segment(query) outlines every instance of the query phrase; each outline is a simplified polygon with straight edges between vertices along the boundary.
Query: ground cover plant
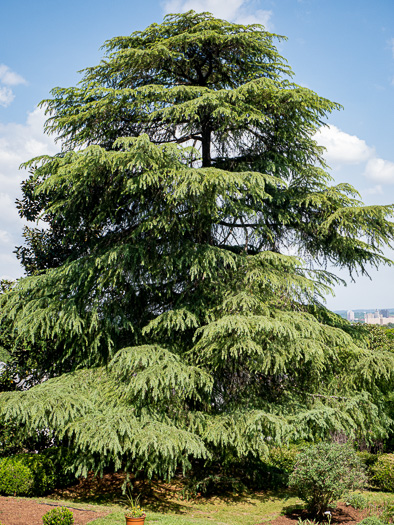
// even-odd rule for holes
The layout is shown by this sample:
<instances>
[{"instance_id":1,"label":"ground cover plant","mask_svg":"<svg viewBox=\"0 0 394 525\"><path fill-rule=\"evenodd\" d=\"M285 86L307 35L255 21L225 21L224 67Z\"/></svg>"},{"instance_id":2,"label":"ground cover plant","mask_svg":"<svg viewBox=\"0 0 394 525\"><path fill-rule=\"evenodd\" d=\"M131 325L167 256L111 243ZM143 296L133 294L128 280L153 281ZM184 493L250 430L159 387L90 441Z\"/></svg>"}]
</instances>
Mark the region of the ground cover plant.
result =
<instances>
[{"instance_id":1,"label":"ground cover plant","mask_svg":"<svg viewBox=\"0 0 394 525\"><path fill-rule=\"evenodd\" d=\"M383 347L371 350L367 335L324 308L321 301L337 278L322 268L329 263L355 275L387 261L381 251L394 240L393 206L364 206L355 190L347 184L333 185L314 134L339 105L291 82L292 71L274 45L282 38L257 25L243 26L192 12L167 16L163 22L125 37L115 37L105 44L106 56L99 65L86 69L78 87L53 89L51 98L43 102L47 110L46 132L60 135L59 154L34 158L24 165L32 173L23 184L18 209L23 219L45 221L45 228L25 228L25 243L17 253L28 275L0 294L1 323L26 350L18 354L45 372L40 377L47 380L27 390L2 393L1 413L28 438L47 431L55 443L71 447L77 473L122 468L145 477L169 477L189 470L197 480L208 474L242 479L248 486L262 486L270 448L290 441L326 439L335 431L366 440L379 439L389 431L391 420L384 397L392 385L394 354Z\"/></svg>"}]
</instances>

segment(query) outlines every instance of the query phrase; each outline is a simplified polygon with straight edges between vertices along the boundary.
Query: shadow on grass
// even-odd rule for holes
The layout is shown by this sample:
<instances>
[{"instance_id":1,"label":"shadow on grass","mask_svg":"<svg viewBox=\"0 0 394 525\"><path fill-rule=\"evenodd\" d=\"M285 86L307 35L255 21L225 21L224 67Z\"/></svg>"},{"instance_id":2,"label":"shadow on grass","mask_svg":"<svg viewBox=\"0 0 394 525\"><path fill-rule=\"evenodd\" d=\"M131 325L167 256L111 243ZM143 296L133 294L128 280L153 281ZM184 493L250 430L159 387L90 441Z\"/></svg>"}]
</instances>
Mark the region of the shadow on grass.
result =
<instances>
[{"instance_id":1,"label":"shadow on grass","mask_svg":"<svg viewBox=\"0 0 394 525\"><path fill-rule=\"evenodd\" d=\"M182 515L188 514L192 508L208 505L213 505L219 507L223 505L234 505L244 503L255 507L268 502L283 499L287 499L292 496L286 490L234 493L226 493L208 498L201 497L186 498L182 491L184 487L179 479L169 483L153 481L132 480L134 494L141 494L141 503L143 507L147 507L150 511L166 514L167 513ZM56 491L50 496L59 499L71 500L79 503L105 505L115 505L120 509L123 496L122 486L125 480L125 473L109 473L100 478L92 474L70 487Z\"/></svg>"}]
</instances>

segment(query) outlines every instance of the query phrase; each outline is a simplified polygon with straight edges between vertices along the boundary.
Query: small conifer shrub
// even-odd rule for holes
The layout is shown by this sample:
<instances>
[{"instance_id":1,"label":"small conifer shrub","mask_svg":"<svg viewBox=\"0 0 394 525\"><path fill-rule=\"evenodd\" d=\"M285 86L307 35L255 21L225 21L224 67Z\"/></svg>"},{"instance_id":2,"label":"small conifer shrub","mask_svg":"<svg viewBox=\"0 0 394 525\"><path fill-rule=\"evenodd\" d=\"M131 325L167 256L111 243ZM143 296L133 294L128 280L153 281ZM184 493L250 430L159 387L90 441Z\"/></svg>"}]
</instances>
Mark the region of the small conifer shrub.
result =
<instances>
[{"instance_id":1,"label":"small conifer shrub","mask_svg":"<svg viewBox=\"0 0 394 525\"><path fill-rule=\"evenodd\" d=\"M73 514L70 510L65 507L61 507L50 510L43 517L43 525L74 525L74 519Z\"/></svg>"}]
</instances>

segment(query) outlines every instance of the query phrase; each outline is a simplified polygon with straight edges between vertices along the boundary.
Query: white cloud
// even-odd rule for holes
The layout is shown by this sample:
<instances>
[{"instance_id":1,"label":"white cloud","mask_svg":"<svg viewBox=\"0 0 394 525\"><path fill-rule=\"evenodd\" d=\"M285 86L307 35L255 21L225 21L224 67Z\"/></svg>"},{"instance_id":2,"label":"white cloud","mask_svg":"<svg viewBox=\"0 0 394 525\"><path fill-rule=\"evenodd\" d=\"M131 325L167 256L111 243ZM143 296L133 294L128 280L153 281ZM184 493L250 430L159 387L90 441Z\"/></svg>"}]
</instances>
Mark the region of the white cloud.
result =
<instances>
[{"instance_id":1,"label":"white cloud","mask_svg":"<svg viewBox=\"0 0 394 525\"><path fill-rule=\"evenodd\" d=\"M25 124L18 124L14 123L4 124L0 123L0 275L11 275L16 278L22 273L18 262L13 254L14 246L22 243L21 234L24 223L17 213L15 200L20 197L20 183L29 175L26 171L18 169L21 163L41 154L55 154L60 148L54 144L54 139L43 134L43 126L46 118L43 109L38 108L28 114Z\"/></svg>"},{"instance_id":2,"label":"white cloud","mask_svg":"<svg viewBox=\"0 0 394 525\"><path fill-rule=\"evenodd\" d=\"M380 182L384 184L394 184L394 162L388 161L380 158L374 157L368 161L364 172L366 177L377 182Z\"/></svg>"},{"instance_id":3,"label":"white cloud","mask_svg":"<svg viewBox=\"0 0 394 525\"><path fill-rule=\"evenodd\" d=\"M368 146L365 141L355 136L344 132L335 126L322 126L314 137L319 144L325 147L324 158L327 160L328 164L337 166L345 164L359 164L365 162L373 156L375 151L372 147Z\"/></svg>"},{"instance_id":4,"label":"white cloud","mask_svg":"<svg viewBox=\"0 0 394 525\"><path fill-rule=\"evenodd\" d=\"M15 96L10 88L6 87L0 87L0 105L4 107L8 107L12 102L14 100Z\"/></svg>"},{"instance_id":5,"label":"white cloud","mask_svg":"<svg viewBox=\"0 0 394 525\"><path fill-rule=\"evenodd\" d=\"M165 13L174 13L185 12L192 10L199 12L209 12L219 18L242 24L251 24L258 23L264 25L267 29L273 12L264 10L254 10L249 0L165 0L163 4Z\"/></svg>"},{"instance_id":6,"label":"white cloud","mask_svg":"<svg viewBox=\"0 0 394 525\"><path fill-rule=\"evenodd\" d=\"M0 64L0 82L8 86L13 86L21 84L25 84L27 83L25 79L20 75L11 70L9 67L4 64Z\"/></svg>"},{"instance_id":7,"label":"white cloud","mask_svg":"<svg viewBox=\"0 0 394 525\"><path fill-rule=\"evenodd\" d=\"M14 72L7 66L3 64L0 64L0 84L4 84L0 86L0 106L7 107L11 104L15 97L15 96L12 90L9 86L15 86L21 84L27 84L26 80L20 75Z\"/></svg>"}]
</instances>

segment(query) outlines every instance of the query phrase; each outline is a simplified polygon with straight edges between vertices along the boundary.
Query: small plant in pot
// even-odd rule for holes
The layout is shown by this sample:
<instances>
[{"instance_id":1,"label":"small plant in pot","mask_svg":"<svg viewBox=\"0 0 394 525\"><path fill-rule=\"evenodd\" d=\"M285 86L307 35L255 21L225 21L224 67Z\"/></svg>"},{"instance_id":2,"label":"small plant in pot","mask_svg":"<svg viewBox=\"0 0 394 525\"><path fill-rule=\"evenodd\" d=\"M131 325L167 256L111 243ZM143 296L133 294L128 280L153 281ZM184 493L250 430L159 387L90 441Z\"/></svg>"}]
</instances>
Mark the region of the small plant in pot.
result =
<instances>
[{"instance_id":1,"label":"small plant in pot","mask_svg":"<svg viewBox=\"0 0 394 525\"><path fill-rule=\"evenodd\" d=\"M141 507L139 503L140 495L134 498L133 499L132 493L132 489L129 487L122 501L125 507L125 514L126 524L132 525L143 525L146 515Z\"/></svg>"}]
</instances>

